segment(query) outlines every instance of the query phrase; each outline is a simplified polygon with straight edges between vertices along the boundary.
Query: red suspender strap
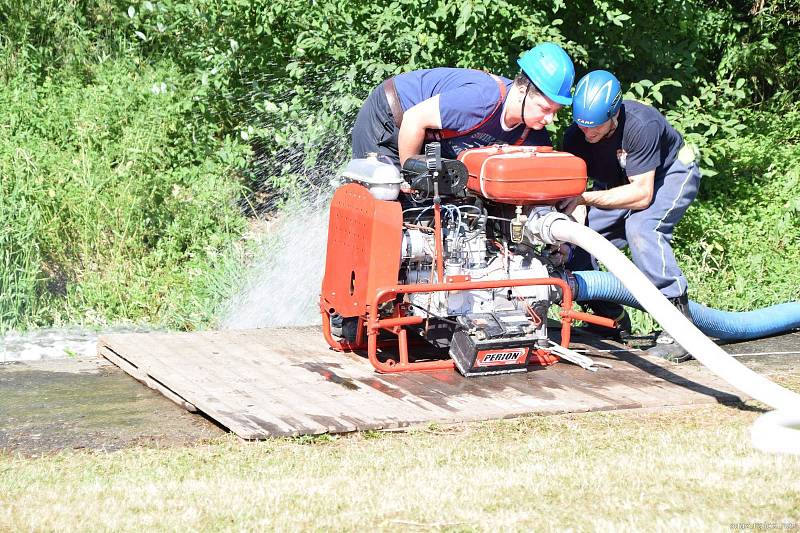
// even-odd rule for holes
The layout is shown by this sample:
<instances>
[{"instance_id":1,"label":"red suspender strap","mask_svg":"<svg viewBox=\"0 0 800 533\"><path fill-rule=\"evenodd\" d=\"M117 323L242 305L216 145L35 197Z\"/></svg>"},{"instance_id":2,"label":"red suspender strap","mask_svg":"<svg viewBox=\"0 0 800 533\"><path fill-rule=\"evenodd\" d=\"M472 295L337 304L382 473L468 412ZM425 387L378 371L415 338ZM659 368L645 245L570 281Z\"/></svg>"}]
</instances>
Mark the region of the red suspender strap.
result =
<instances>
[{"instance_id":1,"label":"red suspender strap","mask_svg":"<svg viewBox=\"0 0 800 533\"><path fill-rule=\"evenodd\" d=\"M530 128L526 127L525 128L521 135L513 145L518 146L523 145L530 131Z\"/></svg>"},{"instance_id":2,"label":"red suspender strap","mask_svg":"<svg viewBox=\"0 0 800 533\"><path fill-rule=\"evenodd\" d=\"M445 129L439 130L430 130L437 139L447 139L467 135L477 130L489 121L502 106L505 100L507 89L501 78L493 74L487 73L490 76L496 81L500 92L500 97L491 113L488 115L480 122L474 126L466 130L462 131Z\"/></svg>"},{"instance_id":3,"label":"red suspender strap","mask_svg":"<svg viewBox=\"0 0 800 533\"><path fill-rule=\"evenodd\" d=\"M506 97L507 91L506 85L501 78L491 73L486 73L496 81L500 93L500 97L491 113L479 123L469 129L462 131L444 129L440 130L428 130L426 137L426 141L445 139L449 139L461 136L467 135L477 130L489 121L502 107ZM514 144L517 145L522 145L525 141L529 133L530 129L526 127L520 136Z\"/></svg>"}]
</instances>

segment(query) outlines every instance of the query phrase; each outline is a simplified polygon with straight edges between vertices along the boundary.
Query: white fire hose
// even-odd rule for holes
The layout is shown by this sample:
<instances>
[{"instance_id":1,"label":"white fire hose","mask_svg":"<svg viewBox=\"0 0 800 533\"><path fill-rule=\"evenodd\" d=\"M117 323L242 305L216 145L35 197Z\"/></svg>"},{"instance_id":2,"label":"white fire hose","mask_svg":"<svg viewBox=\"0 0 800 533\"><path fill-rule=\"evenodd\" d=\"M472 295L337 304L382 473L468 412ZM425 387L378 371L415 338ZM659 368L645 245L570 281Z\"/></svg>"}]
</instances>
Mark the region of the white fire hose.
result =
<instances>
[{"instance_id":1,"label":"white fire hose","mask_svg":"<svg viewBox=\"0 0 800 533\"><path fill-rule=\"evenodd\" d=\"M766 452L800 454L800 395L785 388L754 372L728 354L707 337L675 308L632 262L613 245L592 229L572 221L564 214L552 211L531 220L526 229L548 244L567 242L581 247L604 264L668 333L696 359L715 374L747 395L776 409L759 417L751 429L752 442L755 447Z\"/></svg>"}]
</instances>

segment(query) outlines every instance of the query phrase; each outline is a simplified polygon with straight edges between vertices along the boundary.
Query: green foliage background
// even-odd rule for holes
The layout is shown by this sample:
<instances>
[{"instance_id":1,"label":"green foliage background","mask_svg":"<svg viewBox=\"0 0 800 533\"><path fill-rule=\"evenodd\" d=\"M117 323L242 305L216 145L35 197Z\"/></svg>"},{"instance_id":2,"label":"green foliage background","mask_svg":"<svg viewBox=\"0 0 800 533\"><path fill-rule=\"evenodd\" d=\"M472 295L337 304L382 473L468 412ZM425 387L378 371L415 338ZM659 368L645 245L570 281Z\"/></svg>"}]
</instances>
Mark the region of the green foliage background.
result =
<instances>
[{"instance_id":1,"label":"green foliage background","mask_svg":"<svg viewBox=\"0 0 800 533\"><path fill-rule=\"evenodd\" d=\"M674 243L698 301L725 309L747 309L800 297L796 271L799 244L800 116L796 103L800 84L800 8L796 2L578 0L573 2L472 0L422 2L398 0L384 4L357 1L219 0L43 0L36 2L0 1L0 329L77 322L97 324L126 320L190 329L210 324L220 303L232 291L247 250L243 238L251 215L276 208L291 194L321 187L348 156L350 127L357 108L372 87L390 75L410 69L447 65L480 68L513 77L518 53L546 39L561 43L574 59L579 74L605 67L618 75L634 97L653 103L702 151L705 176L700 196L679 227ZM553 131L557 139L570 117L564 111ZM646 316L638 315L639 328L649 328Z\"/></svg>"}]
</instances>

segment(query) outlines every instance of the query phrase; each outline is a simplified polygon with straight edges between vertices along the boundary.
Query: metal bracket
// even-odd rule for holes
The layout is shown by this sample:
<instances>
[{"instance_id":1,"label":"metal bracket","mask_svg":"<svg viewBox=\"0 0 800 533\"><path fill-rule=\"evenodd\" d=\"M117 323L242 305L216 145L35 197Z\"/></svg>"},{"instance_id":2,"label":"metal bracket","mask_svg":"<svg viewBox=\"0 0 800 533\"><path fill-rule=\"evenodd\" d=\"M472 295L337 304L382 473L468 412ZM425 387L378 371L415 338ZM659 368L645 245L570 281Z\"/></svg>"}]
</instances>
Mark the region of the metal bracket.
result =
<instances>
[{"instance_id":1,"label":"metal bracket","mask_svg":"<svg viewBox=\"0 0 800 533\"><path fill-rule=\"evenodd\" d=\"M603 362L598 362L587 356L565 347L552 341L548 340L550 345L548 349L553 353L561 358L571 362L587 370L595 372L597 371L599 367L611 369L612 366Z\"/></svg>"}]
</instances>

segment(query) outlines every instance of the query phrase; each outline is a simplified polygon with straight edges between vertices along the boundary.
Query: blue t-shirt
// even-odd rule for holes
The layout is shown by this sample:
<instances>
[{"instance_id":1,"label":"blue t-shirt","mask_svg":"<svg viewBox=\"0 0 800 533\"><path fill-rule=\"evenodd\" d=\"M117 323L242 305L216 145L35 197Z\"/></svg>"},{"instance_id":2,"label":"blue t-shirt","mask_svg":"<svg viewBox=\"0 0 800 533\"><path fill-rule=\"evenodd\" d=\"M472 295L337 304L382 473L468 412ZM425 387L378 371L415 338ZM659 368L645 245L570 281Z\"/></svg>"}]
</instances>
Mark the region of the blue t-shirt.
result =
<instances>
[{"instance_id":1,"label":"blue t-shirt","mask_svg":"<svg viewBox=\"0 0 800 533\"><path fill-rule=\"evenodd\" d=\"M470 133L447 139L438 139L442 146L442 156L454 159L460 151L469 148L498 144L514 144L519 140L526 128L521 124L507 132L502 128L503 102L497 107L501 94L497 81L487 73L478 70L451 68L436 68L409 72L395 76L395 86L404 111L429 98L439 94L439 108L443 129L465 132L475 127L491 115L490 119L479 128ZM529 130L523 145L534 146L551 146L551 140L546 130ZM513 81L501 77L502 82L506 85L506 96L510 93Z\"/></svg>"},{"instance_id":2,"label":"blue t-shirt","mask_svg":"<svg viewBox=\"0 0 800 533\"><path fill-rule=\"evenodd\" d=\"M584 136L576 124L571 125L567 130L564 137L564 150L584 159L589 177L609 188L629 183L628 177L645 173L654 170L658 180L674 162L683 143L682 136L672 127L661 113L651 106L632 100L624 100L618 119L618 127L611 137L593 144L586 141Z\"/></svg>"}]
</instances>

